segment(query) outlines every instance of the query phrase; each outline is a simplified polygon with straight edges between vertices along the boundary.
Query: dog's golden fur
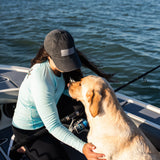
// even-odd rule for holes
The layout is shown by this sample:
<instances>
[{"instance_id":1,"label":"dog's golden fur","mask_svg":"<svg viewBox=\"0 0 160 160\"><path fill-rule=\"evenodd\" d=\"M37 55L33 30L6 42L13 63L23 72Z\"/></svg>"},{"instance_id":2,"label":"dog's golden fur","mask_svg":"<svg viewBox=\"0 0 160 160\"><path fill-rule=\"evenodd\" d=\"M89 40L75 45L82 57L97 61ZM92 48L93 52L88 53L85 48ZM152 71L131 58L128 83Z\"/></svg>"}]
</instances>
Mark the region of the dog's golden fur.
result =
<instances>
[{"instance_id":1,"label":"dog's golden fur","mask_svg":"<svg viewBox=\"0 0 160 160\"><path fill-rule=\"evenodd\" d=\"M86 113L90 128L88 135L88 142L93 143L96 147L96 152L105 154L107 160L160 160L160 154L142 132L136 126L132 121L125 113L121 107L119 103L113 90L107 81L100 77L94 76L88 76L81 79L81 81L71 83L69 88L69 92L72 98L76 99L84 104Z\"/></svg>"}]
</instances>

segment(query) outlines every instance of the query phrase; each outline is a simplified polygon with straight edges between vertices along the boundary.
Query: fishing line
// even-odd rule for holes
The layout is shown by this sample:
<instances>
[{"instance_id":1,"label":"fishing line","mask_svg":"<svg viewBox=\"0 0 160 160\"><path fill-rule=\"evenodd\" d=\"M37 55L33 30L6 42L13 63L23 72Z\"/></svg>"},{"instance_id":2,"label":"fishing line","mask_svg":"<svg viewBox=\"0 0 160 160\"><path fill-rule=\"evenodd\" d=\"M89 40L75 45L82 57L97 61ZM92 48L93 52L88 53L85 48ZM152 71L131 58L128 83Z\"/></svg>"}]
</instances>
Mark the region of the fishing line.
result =
<instances>
[{"instance_id":1,"label":"fishing line","mask_svg":"<svg viewBox=\"0 0 160 160\"><path fill-rule=\"evenodd\" d=\"M157 66L150 70L139 76L125 84L121 86L114 90L116 92L123 88L136 81L145 76L151 72L159 68L160 66L159 64L158 66Z\"/></svg>"}]
</instances>

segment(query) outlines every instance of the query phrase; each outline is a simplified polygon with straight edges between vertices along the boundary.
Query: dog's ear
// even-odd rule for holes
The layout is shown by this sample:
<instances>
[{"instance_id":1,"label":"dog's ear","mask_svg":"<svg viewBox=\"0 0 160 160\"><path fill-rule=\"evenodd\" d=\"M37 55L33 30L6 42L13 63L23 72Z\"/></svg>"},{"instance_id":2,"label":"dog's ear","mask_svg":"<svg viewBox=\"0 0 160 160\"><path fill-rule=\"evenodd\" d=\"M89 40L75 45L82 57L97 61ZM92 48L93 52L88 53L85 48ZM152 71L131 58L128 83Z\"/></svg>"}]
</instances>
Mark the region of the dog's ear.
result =
<instances>
[{"instance_id":1,"label":"dog's ear","mask_svg":"<svg viewBox=\"0 0 160 160\"><path fill-rule=\"evenodd\" d=\"M99 92L93 90L89 90L86 95L88 101L90 105L89 108L90 112L93 117L97 116L99 111L99 105L102 97L99 93Z\"/></svg>"}]
</instances>

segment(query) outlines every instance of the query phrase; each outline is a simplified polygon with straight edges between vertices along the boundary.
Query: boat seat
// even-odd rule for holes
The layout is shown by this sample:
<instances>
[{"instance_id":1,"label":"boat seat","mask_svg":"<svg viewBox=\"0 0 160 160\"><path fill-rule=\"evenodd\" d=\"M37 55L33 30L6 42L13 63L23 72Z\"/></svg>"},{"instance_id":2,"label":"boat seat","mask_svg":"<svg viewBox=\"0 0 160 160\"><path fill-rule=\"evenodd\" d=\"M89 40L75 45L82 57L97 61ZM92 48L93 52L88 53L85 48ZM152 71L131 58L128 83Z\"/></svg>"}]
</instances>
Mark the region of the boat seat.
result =
<instances>
[{"instance_id":1,"label":"boat seat","mask_svg":"<svg viewBox=\"0 0 160 160\"><path fill-rule=\"evenodd\" d=\"M22 81L24 78L26 74L26 73L16 71L12 70L6 70L8 71L4 70L0 70L0 80L1 84L0 89L13 88L19 88L22 82Z\"/></svg>"}]
</instances>

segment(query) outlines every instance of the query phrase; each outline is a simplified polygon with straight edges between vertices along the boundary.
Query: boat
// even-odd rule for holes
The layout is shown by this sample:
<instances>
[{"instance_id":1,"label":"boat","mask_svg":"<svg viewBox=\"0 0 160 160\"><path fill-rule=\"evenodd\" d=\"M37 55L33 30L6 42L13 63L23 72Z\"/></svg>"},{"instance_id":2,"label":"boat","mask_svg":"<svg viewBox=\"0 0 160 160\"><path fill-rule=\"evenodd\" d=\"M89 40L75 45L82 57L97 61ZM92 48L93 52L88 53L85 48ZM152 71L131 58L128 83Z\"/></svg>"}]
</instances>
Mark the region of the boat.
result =
<instances>
[{"instance_id":1,"label":"boat","mask_svg":"<svg viewBox=\"0 0 160 160\"><path fill-rule=\"evenodd\" d=\"M14 66L4 65L0 65L0 159L3 160L12 160L9 156L9 151L11 142L12 132L11 125L13 113L16 106L17 99L19 88L25 76L28 72L29 69L24 67ZM143 132L157 149L159 152L160 150L160 106L157 107L150 104L145 103L136 99L127 96L116 91L116 95L121 105L125 112L133 121ZM67 151L71 160L77 159L86 160L84 156L77 151L68 147L65 144L65 148ZM87 131L86 127L82 132L77 132L76 134L80 137L86 139ZM78 117L77 111L75 111L75 114L71 113L72 117L73 115ZM27 156L26 159L27 160Z\"/></svg>"}]
</instances>

